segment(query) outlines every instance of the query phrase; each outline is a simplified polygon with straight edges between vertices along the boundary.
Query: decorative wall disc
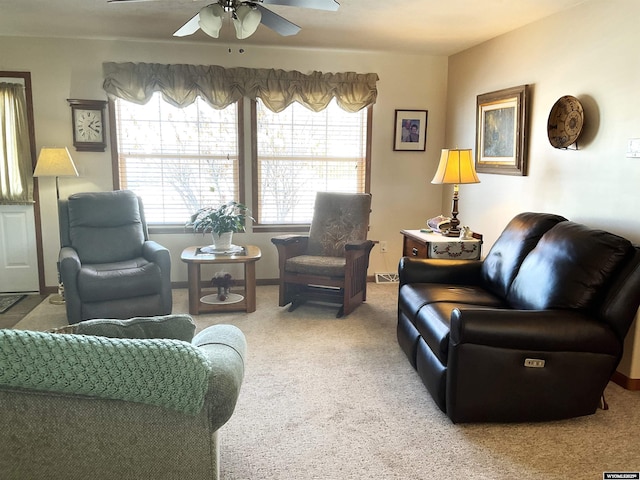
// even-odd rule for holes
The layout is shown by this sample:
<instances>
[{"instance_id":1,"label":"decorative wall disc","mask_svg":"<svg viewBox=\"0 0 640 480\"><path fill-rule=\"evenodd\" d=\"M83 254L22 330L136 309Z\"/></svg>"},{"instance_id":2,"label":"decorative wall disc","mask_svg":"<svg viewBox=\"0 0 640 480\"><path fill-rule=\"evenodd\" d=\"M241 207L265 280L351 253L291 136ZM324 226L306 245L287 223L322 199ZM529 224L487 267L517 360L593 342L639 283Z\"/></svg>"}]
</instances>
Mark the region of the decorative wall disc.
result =
<instances>
[{"instance_id":1,"label":"decorative wall disc","mask_svg":"<svg viewBox=\"0 0 640 480\"><path fill-rule=\"evenodd\" d=\"M560 98L553 106L549 115L547 128L549 141L554 148L566 148L570 145L576 142L583 128L584 116L583 107L577 98L568 95Z\"/></svg>"}]
</instances>

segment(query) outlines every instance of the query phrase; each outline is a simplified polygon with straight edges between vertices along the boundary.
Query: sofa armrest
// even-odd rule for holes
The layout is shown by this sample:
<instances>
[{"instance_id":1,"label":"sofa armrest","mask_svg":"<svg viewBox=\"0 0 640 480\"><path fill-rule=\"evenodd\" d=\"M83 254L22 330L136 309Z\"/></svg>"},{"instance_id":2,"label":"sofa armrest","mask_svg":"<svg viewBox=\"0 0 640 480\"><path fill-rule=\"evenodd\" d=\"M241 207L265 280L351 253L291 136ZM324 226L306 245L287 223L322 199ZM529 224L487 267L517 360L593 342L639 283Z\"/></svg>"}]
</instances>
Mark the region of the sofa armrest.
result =
<instances>
[{"instance_id":1,"label":"sofa armrest","mask_svg":"<svg viewBox=\"0 0 640 480\"><path fill-rule=\"evenodd\" d=\"M194 337L192 344L197 347L206 355L209 360L211 371L209 378L209 385L205 400L205 407L208 411L209 420L214 431L226 423L233 413L239 394L244 375L246 351L247 346L245 337L241 330L232 325L219 324L204 329Z\"/></svg>"},{"instance_id":2,"label":"sofa armrest","mask_svg":"<svg viewBox=\"0 0 640 480\"><path fill-rule=\"evenodd\" d=\"M478 260L454 260L432 259L420 259L409 257L402 257L399 263L398 269L400 286L412 283L436 283L470 285L477 285L481 284L481 273L482 261Z\"/></svg>"},{"instance_id":3,"label":"sofa armrest","mask_svg":"<svg viewBox=\"0 0 640 480\"><path fill-rule=\"evenodd\" d=\"M620 351L620 344L614 332L608 325L576 311L550 310L471 309L455 308L451 316L450 343L452 348L465 344L472 344L500 348L518 350L581 352L601 353L617 356Z\"/></svg>"}]
</instances>

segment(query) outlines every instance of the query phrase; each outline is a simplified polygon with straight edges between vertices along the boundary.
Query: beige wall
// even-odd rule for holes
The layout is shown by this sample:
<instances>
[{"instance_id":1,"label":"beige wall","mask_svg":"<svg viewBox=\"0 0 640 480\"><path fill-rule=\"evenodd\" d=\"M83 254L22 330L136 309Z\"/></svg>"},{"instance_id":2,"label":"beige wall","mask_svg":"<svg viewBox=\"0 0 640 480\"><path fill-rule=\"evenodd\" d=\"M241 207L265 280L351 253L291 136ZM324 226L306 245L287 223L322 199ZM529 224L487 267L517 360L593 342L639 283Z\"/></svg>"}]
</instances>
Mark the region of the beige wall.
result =
<instances>
[{"instance_id":1,"label":"beige wall","mask_svg":"<svg viewBox=\"0 0 640 480\"><path fill-rule=\"evenodd\" d=\"M529 132L529 175L521 177L480 174L481 184L461 186L461 220L486 235L485 249L489 248L508 220L520 211L543 211L561 214L570 219L608 230L640 243L640 159L625 158L628 139L640 137L640 63L637 52L640 36L637 21L640 16L640 3L635 0L593 0L562 14L553 16L450 57L448 91L446 144L475 148L476 95L523 84L532 85ZM548 114L555 101L563 95L573 95L580 99L585 111L585 128L577 150L557 150L548 143L546 128ZM619 370L630 378L640 378L640 358L628 349ZM634 328L627 339L627 344L640 345L640 339ZM443 202L449 201L450 194L448 190L443 197Z\"/></svg>"},{"instance_id":2,"label":"beige wall","mask_svg":"<svg viewBox=\"0 0 640 480\"><path fill-rule=\"evenodd\" d=\"M277 68L307 72L315 70L327 72L354 71L361 73L374 72L380 76L378 101L374 108L372 170L373 211L370 238L389 242L389 253L381 254L378 247L373 250L370 272L395 272L401 252L401 237L398 231L404 228L421 228L425 218L440 213L441 187L428 184L435 170L444 139L447 63L446 57L429 57L382 53L319 51L246 47L246 53L228 52L228 45L219 46L213 39L209 45L196 44L183 40L163 43L0 37L0 70L30 71L32 75L37 148L50 145L67 145L78 167L81 178L60 178L60 190L63 197L75 192L108 190L112 188L110 150L103 153L75 152L72 146L71 113L66 98L106 99L102 86L102 61L210 64L264 68ZM426 152L393 152L394 109L424 109L429 110ZM46 286L56 286L56 261L59 247L54 179L41 179L41 188ZM257 264L258 279L277 279L277 262L275 249L269 241L272 234L240 234L237 242L257 244L263 249L263 257ZM170 248L173 260L172 281L186 281L186 266L178 259L184 246L206 242L200 235L176 235L153 235L154 239Z\"/></svg>"},{"instance_id":3,"label":"beige wall","mask_svg":"<svg viewBox=\"0 0 640 480\"><path fill-rule=\"evenodd\" d=\"M485 234L488 245L493 242L507 221L516 213L527 210L555 212L574 220L607 229L640 243L640 198L638 185L640 181L640 159L625 158L628 138L640 138L640 97L637 93L640 76L640 63L636 49L640 36L635 20L640 17L640 3L635 0L595 0L563 14L554 16L450 57L449 68L446 144L475 149L476 95L523 84L532 85L529 131L529 175L521 177L487 174L480 174L481 184L462 186L460 206L462 221ZM585 109L585 127L577 150L559 150L552 147L547 138L546 126L549 112L555 101L563 95L573 95L580 99Z\"/></svg>"}]
</instances>

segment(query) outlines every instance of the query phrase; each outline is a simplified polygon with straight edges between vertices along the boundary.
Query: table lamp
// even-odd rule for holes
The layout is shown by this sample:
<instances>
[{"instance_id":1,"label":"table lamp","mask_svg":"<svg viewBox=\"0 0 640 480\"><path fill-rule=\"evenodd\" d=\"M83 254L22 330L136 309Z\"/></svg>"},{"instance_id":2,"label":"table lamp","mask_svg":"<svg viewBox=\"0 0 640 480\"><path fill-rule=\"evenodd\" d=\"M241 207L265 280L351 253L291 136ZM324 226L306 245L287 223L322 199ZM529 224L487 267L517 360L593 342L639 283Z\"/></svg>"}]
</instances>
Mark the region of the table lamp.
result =
<instances>
[{"instance_id":1,"label":"table lamp","mask_svg":"<svg viewBox=\"0 0 640 480\"><path fill-rule=\"evenodd\" d=\"M56 196L58 201L60 199L58 177L63 176L78 176L78 172L67 148L65 147L43 147L40 152L33 175L35 177L55 177L56 185ZM50 297L49 301L53 304L64 304L64 288L60 278L59 265L58 263L58 293Z\"/></svg>"},{"instance_id":2,"label":"table lamp","mask_svg":"<svg viewBox=\"0 0 640 480\"><path fill-rule=\"evenodd\" d=\"M460 222L457 218L458 213L459 184L479 183L480 181L475 170L474 161L471 149L442 149L441 156L437 171L431 183L434 184L453 184L454 186L451 225L449 229L442 233L446 236L453 237L460 237L460 232L459 226Z\"/></svg>"}]
</instances>

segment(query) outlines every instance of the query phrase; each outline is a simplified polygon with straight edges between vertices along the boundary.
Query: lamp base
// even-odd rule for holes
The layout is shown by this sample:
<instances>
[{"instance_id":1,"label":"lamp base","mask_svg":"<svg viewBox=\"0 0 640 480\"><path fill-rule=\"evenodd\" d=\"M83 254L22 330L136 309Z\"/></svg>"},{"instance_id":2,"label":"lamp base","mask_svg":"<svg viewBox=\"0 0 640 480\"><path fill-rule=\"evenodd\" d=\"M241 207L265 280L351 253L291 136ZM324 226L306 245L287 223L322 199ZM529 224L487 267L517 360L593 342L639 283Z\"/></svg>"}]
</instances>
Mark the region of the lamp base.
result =
<instances>
[{"instance_id":1,"label":"lamp base","mask_svg":"<svg viewBox=\"0 0 640 480\"><path fill-rule=\"evenodd\" d=\"M460 229L456 228L452 228L448 230L444 232L443 231L443 236L450 237L459 237L461 232Z\"/></svg>"},{"instance_id":2,"label":"lamp base","mask_svg":"<svg viewBox=\"0 0 640 480\"><path fill-rule=\"evenodd\" d=\"M54 294L49 297L49 303L56 305L63 305L66 303L64 297L63 297L59 294Z\"/></svg>"},{"instance_id":3,"label":"lamp base","mask_svg":"<svg viewBox=\"0 0 640 480\"><path fill-rule=\"evenodd\" d=\"M64 290L64 285L60 282L58 285L58 293L53 295L49 297L49 303L56 305L62 305L66 303L65 301Z\"/></svg>"}]
</instances>

